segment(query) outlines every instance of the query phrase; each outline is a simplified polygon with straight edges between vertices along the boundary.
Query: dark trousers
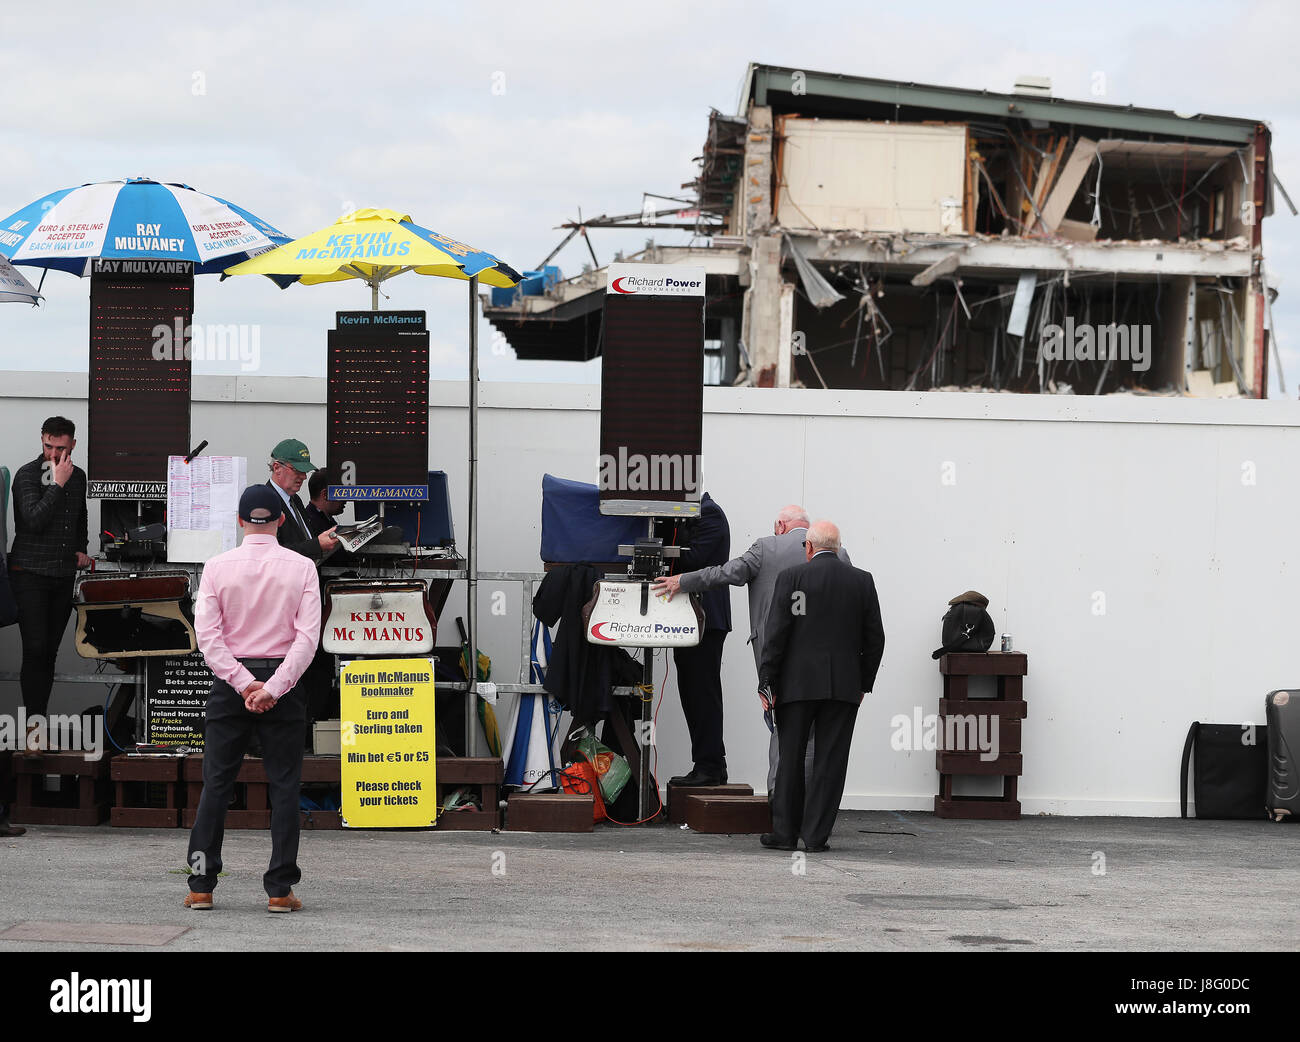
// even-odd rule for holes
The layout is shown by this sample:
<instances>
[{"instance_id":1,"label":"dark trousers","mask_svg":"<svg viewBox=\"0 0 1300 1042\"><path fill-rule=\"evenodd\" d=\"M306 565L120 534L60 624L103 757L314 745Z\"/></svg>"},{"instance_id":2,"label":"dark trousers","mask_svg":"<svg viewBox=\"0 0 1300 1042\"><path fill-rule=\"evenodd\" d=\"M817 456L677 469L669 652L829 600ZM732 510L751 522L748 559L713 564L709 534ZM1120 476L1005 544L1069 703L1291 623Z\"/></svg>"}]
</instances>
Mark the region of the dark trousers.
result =
<instances>
[{"instance_id":1,"label":"dark trousers","mask_svg":"<svg viewBox=\"0 0 1300 1042\"><path fill-rule=\"evenodd\" d=\"M773 832L779 838L791 843L801 837L809 849L827 843L833 828L846 780L849 753L858 704L825 699L813 701L796 701L778 704L776 711L780 752L773 805ZM804 773L805 751L814 725L817 737L817 754L813 761L811 784L806 786Z\"/></svg>"},{"instance_id":2,"label":"dark trousers","mask_svg":"<svg viewBox=\"0 0 1300 1042\"><path fill-rule=\"evenodd\" d=\"M53 682L57 655L73 606L74 576L48 576L22 569L11 569L10 582L19 613L18 623L22 641L22 660L20 678L23 703L29 714L46 714Z\"/></svg>"},{"instance_id":3,"label":"dark trousers","mask_svg":"<svg viewBox=\"0 0 1300 1042\"><path fill-rule=\"evenodd\" d=\"M214 891L222 865L221 854L226 814L244 755L254 732L260 740L271 805L272 852L269 867L264 876L264 888L270 897L284 897L302 877L297 862L299 839L300 791L306 711L304 695L296 688L285 694L274 707L262 714L250 712L237 691L216 678L207 705L203 770L204 784L189 844L190 890L206 894ZM257 680L267 681L275 670L249 667Z\"/></svg>"},{"instance_id":4,"label":"dark trousers","mask_svg":"<svg viewBox=\"0 0 1300 1042\"><path fill-rule=\"evenodd\" d=\"M696 647L674 649L674 656L681 702L692 743L692 759L696 768L717 773L727 770L723 737L723 696L720 671L726 631L705 629Z\"/></svg>"},{"instance_id":5,"label":"dark trousers","mask_svg":"<svg viewBox=\"0 0 1300 1042\"><path fill-rule=\"evenodd\" d=\"M319 649L299 681L298 687L305 691L309 722L340 719L340 693L334 686L334 656Z\"/></svg>"}]
</instances>

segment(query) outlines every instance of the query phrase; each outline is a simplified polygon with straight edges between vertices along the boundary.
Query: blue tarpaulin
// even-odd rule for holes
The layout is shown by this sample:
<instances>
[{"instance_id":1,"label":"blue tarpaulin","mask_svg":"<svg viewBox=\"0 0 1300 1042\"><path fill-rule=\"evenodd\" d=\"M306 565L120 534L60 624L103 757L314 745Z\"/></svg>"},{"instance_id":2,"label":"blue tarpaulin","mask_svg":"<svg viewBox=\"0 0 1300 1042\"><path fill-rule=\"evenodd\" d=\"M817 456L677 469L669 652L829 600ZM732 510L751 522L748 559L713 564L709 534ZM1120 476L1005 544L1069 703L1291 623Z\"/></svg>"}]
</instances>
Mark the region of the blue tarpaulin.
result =
<instances>
[{"instance_id":1,"label":"blue tarpaulin","mask_svg":"<svg viewBox=\"0 0 1300 1042\"><path fill-rule=\"evenodd\" d=\"M614 562L622 559L618 553L618 544L631 544L648 533L645 518L622 516L605 516L599 512L599 493L596 485L555 477L548 474L543 476L541 558L544 562L561 563L597 563Z\"/></svg>"}]
</instances>

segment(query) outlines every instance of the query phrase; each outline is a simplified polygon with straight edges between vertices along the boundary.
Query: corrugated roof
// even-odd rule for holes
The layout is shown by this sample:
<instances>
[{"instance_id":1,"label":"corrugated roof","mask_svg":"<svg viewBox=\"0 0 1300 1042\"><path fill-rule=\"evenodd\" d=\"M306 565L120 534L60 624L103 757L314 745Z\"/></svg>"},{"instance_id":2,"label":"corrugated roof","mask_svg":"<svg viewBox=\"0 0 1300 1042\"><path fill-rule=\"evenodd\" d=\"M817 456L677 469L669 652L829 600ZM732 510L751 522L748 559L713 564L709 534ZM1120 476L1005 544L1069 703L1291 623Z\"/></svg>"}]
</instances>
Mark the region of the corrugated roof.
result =
<instances>
[{"instance_id":1,"label":"corrugated roof","mask_svg":"<svg viewBox=\"0 0 1300 1042\"><path fill-rule=\"evenodd\" d=\"M1134 133L1239 144L1250 143L1261 120L1200 114L1184 116L1172 111L1065 99L1031 94L1011 94L855 76L752 63L747 78L744 98L764 106L775 101L782 110L808 109L810 99L825 98L850 103L883 104L1000 119L1019 118Z\"/></svg>"}]
</instances>

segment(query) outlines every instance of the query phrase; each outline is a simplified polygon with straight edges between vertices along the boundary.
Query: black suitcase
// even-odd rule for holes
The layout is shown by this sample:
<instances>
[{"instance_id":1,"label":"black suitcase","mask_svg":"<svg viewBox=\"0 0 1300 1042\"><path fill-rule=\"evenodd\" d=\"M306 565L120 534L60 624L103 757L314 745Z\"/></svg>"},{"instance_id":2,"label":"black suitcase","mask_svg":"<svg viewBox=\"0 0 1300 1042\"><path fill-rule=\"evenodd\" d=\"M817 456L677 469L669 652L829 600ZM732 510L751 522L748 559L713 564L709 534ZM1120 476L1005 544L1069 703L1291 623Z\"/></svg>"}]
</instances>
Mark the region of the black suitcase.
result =
<instances>
[{"instance_id":1,"label":"black suitcase","mask_svg":"<svg viewBox=\"0 0 1300 1042\"><path fill-rule=\"evenodd\" d=\"M1270 693L1266 698L1266 718L1268 729L1268 779L1266 807L1274 821L1281 821L1288 817L1300 821L1300 691L1279 690Z\"/></svg>"}]
</instances>

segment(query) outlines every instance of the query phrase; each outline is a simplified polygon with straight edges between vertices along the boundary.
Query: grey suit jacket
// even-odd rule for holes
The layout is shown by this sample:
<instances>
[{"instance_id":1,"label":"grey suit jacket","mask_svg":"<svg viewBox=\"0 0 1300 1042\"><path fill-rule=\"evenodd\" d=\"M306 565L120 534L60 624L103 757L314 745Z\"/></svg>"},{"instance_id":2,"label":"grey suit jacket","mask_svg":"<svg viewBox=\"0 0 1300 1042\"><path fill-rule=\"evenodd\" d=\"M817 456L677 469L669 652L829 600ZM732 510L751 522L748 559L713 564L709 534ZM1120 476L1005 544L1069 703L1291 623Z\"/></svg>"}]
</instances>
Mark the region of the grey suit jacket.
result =
<instances>
[{"instance_id":1,"label":"grey suit jacket","mask_svg":"<svg viewBox=\"0 0 1300 1042\"><path fill-rule=\"evenodd\" d=\"M680 577L681 589L691 594L722 585L748 586L748 593L751 642L757 670L761 662L768 613L777 578L787 568L806 563L804 544L807 528L798 528L780 535L761 538L739 557L722 564L684 573ZM851 563L847 552L841 548L839 557L847 563Z\"/></svg>"}]
</instances>

